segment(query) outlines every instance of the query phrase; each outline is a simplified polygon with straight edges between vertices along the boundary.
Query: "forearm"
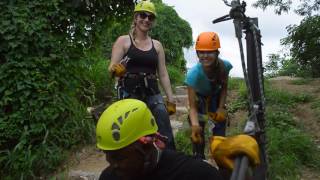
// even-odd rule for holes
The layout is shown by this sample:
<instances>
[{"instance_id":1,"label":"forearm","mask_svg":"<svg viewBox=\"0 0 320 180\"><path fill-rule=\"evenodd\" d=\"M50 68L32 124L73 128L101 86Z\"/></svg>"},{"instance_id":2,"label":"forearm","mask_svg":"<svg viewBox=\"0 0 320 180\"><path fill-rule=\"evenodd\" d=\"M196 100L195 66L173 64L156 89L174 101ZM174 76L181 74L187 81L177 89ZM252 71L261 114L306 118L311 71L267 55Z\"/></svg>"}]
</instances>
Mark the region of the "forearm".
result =
<instances>
[{"instance_id":1,"label":"forearm","mask_svg":"<svg viewBox=\"0 0 320 180\"><path fill-rule=\"evenodd\" d=\"M190 108L189 119L190 117L191 125L194 126L199 126L198 113L196 108Z\"/></svg>"},{"instance_id":2,"label":"forearm","mask_svg":"<svg viewBox=\"0 0 320 180\"><path fill-rule=\"evenodd\" d=\"M170 80L168 75L166 74L162 75L158 75L161 77L159 77L160 83L167 97L168 101L173 102L174 102L173 94L172 92Z\"/></svg>"},{"instance_id":3,"label":"forearm","mask_svg":"<svg viewBox=\"0 0 320 180\"><path fill-rule=\"evenodd\" d=\"M196 94L192 87L188 87L187 90L188 96L188 100L190 108L189 113L189 117L191 122L190 122L192 126L199 126L198 114L196 99Z\"/></svg>"}]
</instances>

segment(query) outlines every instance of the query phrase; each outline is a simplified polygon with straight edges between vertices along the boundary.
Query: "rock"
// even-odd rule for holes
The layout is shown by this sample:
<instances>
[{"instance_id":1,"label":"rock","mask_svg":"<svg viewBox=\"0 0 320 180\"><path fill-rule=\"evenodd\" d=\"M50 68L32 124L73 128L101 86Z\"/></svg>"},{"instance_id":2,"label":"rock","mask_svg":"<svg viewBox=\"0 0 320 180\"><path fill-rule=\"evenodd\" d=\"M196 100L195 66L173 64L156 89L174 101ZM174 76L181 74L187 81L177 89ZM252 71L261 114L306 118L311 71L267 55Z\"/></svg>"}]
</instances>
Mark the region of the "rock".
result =
<instances>
[{"instance_id":1,"label":"rock","mask_svg":"<svg viewBox=\"0 0 320 180\"><path fill-rule=\"evenodd\" d=\"M99 177L99 175L91 172L86 172L79 170L77 171L70 171L69 174L69 179L74 180L97 180Z\"/></svg>"}]
</instances>

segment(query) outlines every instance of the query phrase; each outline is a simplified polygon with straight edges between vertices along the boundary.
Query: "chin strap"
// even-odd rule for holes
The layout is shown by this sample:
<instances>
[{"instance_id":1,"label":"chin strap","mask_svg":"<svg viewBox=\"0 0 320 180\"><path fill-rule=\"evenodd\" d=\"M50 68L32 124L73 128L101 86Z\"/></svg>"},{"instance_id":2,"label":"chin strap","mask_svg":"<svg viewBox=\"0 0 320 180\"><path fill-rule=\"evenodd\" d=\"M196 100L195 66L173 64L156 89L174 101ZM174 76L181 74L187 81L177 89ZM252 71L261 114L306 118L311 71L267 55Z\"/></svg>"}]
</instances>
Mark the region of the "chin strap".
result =
<instances>
[{"instance_id":1,"label":"chin strap","mask_svg":"<svg viewBox=\"0 0 320 180\"><path fill-rule=\"evenodd\" d=\"M144 156L144 173L146 174L152 171L156 166L160 160L162 153L162 152L165 148L166 147L165 142L168 138L165 136L163 136L159 133L154 134L149 136L144 136L140 138L139 138L138 142L139 142L144 145L148 145L147 144L151 145L155 148L155 152L146 153L144 149L140 146L137 146L137 150Z\"/></svg>"}]
</instances>

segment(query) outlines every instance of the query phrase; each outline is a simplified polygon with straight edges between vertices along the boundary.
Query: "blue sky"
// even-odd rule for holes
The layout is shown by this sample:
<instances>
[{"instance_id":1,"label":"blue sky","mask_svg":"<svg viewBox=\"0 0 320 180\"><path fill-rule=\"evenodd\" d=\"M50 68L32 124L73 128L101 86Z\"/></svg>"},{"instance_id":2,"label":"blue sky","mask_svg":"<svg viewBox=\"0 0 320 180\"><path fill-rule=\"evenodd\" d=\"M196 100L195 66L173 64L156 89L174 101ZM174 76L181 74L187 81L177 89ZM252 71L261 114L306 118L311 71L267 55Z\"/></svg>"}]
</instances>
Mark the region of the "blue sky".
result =
<instances>
[{"instance_id":1,"label":"blue sky","mask_svg":"<svg viewBox=\"0 0 320 180\"><path fill-rule=\"evenodd\" d=\"M221 57L229 60L233 65L234 67L229 74L234 77L243 77L243 72L241 66L241 62L238 43L234 33L234 29L232 21L223 22L216 24L212 24L212 20L221 16L225 15L229 12L230 8L224 4L222 0L163 0L164 3L170 6L173 6L181 18L185 19L191 25L193 32L193 40L195 40L199 33L205 31L214 31L218 33L220 37L221 47ZM264 45L262 48L263 62L267 61L267 55L271 53L277 53L284 50L285 52L285 47L280 46L280 39L286 37L287 33L285 27L291 24L299 24L302 18L292 12L280 16L275 14L273 8L268 8L267 10L257 9L251 6L254 0L246 0L247 6L246 14L250 17L259 17L259 25L262 35L262 42ZM193 46L189 50L185 50L185 57L187 60L187 67L191 67L198 61ZM294 4L298 2L297 0L293 0Z\"/></svg>"}]
</instances>

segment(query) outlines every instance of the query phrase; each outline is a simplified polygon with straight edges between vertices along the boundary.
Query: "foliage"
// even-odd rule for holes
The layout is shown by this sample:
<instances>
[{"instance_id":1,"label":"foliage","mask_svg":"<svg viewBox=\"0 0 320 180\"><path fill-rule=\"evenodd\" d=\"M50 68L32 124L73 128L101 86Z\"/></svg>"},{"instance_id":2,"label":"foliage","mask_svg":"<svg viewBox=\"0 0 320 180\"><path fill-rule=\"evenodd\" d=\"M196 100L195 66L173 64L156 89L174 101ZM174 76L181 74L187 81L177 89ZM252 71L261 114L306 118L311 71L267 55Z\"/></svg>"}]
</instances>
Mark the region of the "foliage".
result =
<instances>
[{"instance_id":1,"label":"foliage","mask_svg":"<svg viewBox=\"0 0 320 180\"><path fill-rule=\"evenodd\" d=\"M185 71L186 62L183 55L183 47L190 47L192 44L192 30L188 22L180 18L176 12L173 8L164 4L157 3L156 5L158 16L157 15L156 25L151 33L152 37L158 40L163 44L167 63L175 66L179 70Z\"/></svg>"},{"instance_id":2,"label":"foliage","mask_svg":"<svg viewBox=\"0 0 320 180\"><path fill-rule=\"evenodd\" d=\"M310 78L301 78L294 80L290 83L292 84L299 85L303 85L308 84L312 82L312 79Z\"/></svg>"},{"instance_id":3,"label":"foliage","mask_svg":"<svg viewBox=\"0 0 320 180\"><path fill-rule=\"evenodd\" d=\"M173 87L174 86L175 86L183 84L184 78L185 77L183 72L182 74L180 69L179 71L176 67L175 67L171 65L168 65L167 68L168 73L170 77L170 81Z\"/></svg>"},{"instance_id":4,"label":"foliage","mask_svg":"<svg viewBox=\"0 0 320 180\"><path fill-rule=\"evenodd\" d=\"M270 140L268 146L268 151L270 155L269 159L270 161L270 177L273 179L281 179L286 178L289 176L296 177L299 172L299 168L303 165L311 167L315 167L319 168L319 161L320 159L318 153L319 153L311 139L312 138L299 130L288 125L285 129L274 128L270 128L267 133L267 135Z\"/></svg>"},{"instance_id":5,"label":"foliage","mask_svg":"<svg viewBox=\"0 0 320 180\"><path fill-rule=\"evenodd\" d=\"M304 94L304 93L296 95L293 95L287 92L273 89L271 88L266 88L266 93L268 94L267 98L267 102L274 105L275 104L284 106L289 107L293 107L298 103L304 103L309 102L311 101L313 97L309 94Z\"/></svg>"},{"instance_id":6,"label":"foliage","mask_svg":"<svg viewBox=\"0 0 320 180\"><path fill-rule=\"evenodd\" d=\"M283 61L281 61L281 67L278 71L278 75L281 76L294 76L303 77L307 77L309 73L307 71L300 69L298 65L296 63L292 58L288 59L283 59Z\"/></svg>"},{"instance_id":7,"label":"foliage","mask_svg":"<svg viewBox=\"0 0 320 180\"><path fill-rule=\"evenodd\" d=\"M110 61L105 59L102 54L98 54L96 57L91 54L87 54L89 60L90 58L90 64L89 62L86 66L88 83L89 81L94 93L94 98L92 102L89 104L97 104L109 101L111 97L115 95L114 86L114 80L110 75L108 72L107 68L109 65Z\"/></svg>"},{"instance_id":8,"label":"foliage","mask_svg":"<svg viewBox=\"0 0 320 180\"><path fill-rule=\"evenodd\" d=\"M267 101L269 105L266 112L267 131L268 143L267 149L269 156L269 177L272 179L282 179L290 177L290 179L297 179L299 168L303 165L319 169L320 165L319 160L320 160L319 151L312 140L313 139L301 130L299 124L297 124L290 110L296 108L297 104L300 103L310 102L313 98L311 96L306 94L294 95L287 92L277 90L267 87Z\"/></svg>"},{"instance_id":9,"label":"foliage","mask_svg":"<svg viewBox=\"0 0 320 180\"><path fill-rule=\"evenodd\" d=\"M257 0L253 5L254 7L258 7L263 9L264 10L268 7L273 6L275 9L275 13L279 14L279 15L284 12L288 12L291 8L292 4L292 0ZM295 10L296 13L303 16L307 15L308 16L312 15L312 13L319 13L320 5L320 4L319 0L309 1L311 0L302 0L299 2L301 2Z\"/></svg>"},{"instance_id":10,"label":"foliage","mask_svg":"<svg viewBox=\"0 0 320 180\"><path fill-rule=\"evenodd\" d=\"M318 122L320 122L320 99L315 100L312 104L311 107L315 112L316 114L316 118L318 118Z\"/></svg>"},{"instance_id":11,"label":"foliage","mask_svg":"<svg viewBox=\"0 0 320 180\"><path fill-rule=\"evenodd\" d=\"M64 157L63 149L68 149L77 144L92 141L93 137L93 120L85 118L85 105L89 105L93 98L92 86L87 76L87 65L88 61L85 52L94 51L99 39L99 34L103 28L102 24L113 22L116 18L126 16L126 12L133 9L133 1L117 1L113 0L91 1L42 1L0 1L0 8L0 93L0 178L27 179L33 179L54 170Z\"/></svg>"},{"instance_id":12,"label":"foliage","mask_svg":"<svg viewBox=\"0 0 320 180\"><path fill-rule=\"evenodd\" d=\"M320 28L319 30L320 22L320 16L316 15L303 19L299 26L294 25L287 27L289 35L284 39L282 43L286 45L291 45L290 50L293 62L297 65L300 70L308 71L311 77L320 77L319 67L320 69L320 57L319 52L320 42L319 37L320 39Z\"/></svg>"},{"instance_id":13,"label":"foliage","mask_svg":"<svg viewBox=\"0 0 320 180\"><path fill-rule=\"evenodd\" d=\"M238 98L231 102L227 104L228 113L234 113L239 110L244 109L247 107L247 103L248 103L246 99L247 97L247 92L244 80L243 78L232 78L230 77L228 81L228 90L238 90L240 95Z\"/></svg>"},{"instance_id":14,"label":"foliage","mask_svg":"<svg viewBox=\"0 0 320 180\"><path fill-rule=\"evenodd\" d=\"M189 138L191 134L190 130L180 130L176 133L175 138L175 142L177 150L177 151L182 152L188 155L192 155L192 144L190 138Z\"/></svg>"},{"instance_id":15,"label":"foliage","mask_svg":"<svg viewBox=\"0 0 320 180\"><path fill-rule=\"evenodd\" d=\"M242 78L233 77L229 77L228 82L228 90L235 90L239 89L240 85L241 87L243 83L244 85L244 79Z\"/></svg>"},{"instance_id":16,"label":"foliage","mask_svg":"<svg viewBox=\"0 0 320 180\"><path fill-rule=\"evenodd\" d=\"M270 78L278 76L287 76L306 77L311 77L311 74L309 70L305 68L300 68L299 66L293 58L285 57L286 56L283 57L278 54L271 54L267 57L269 57L269 59L265 64L265 77Z\"/></svg>"},{"instance_id":17,"label":"foliage","mask_svg":"<svg viewBox=\"0 0 320 180\"><path fill-rule=\"evenodd\" d=\"M270 54L267 56L269 60L266 62L264 67L265 67L264 71L267 77L275 77L277 75L280 68L280 66L281 58L279 54Z\"/></svg>"}]
</instances>

